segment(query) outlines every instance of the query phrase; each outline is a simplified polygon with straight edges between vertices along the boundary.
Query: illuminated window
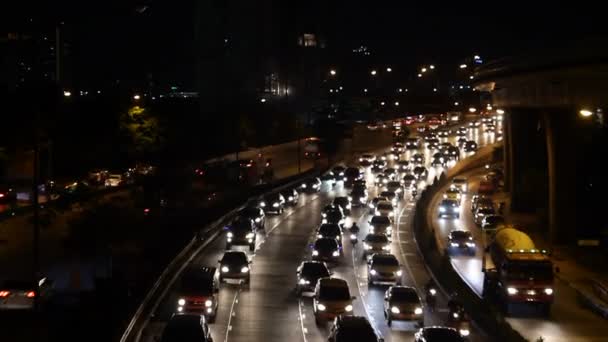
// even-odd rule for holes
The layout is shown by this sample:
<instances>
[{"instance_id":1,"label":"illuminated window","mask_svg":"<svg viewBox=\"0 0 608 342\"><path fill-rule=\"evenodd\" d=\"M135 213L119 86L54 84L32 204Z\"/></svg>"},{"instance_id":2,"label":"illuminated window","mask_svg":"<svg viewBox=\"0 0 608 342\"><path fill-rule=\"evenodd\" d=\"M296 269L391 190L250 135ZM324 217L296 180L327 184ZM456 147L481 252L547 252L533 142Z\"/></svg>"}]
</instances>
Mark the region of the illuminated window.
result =
<instances>
[{"instance_id":1,"label":"illuminated window","mask_svg":"<svg viewBox=\"0 0 608 342\"><path fill-rule=\"evenodd\" d=\"M298 41L298 45L306 47L316 47L317 45L317 40L315 35L310 33L305 33L300 37Z\"/></svg>"}]
</instances>

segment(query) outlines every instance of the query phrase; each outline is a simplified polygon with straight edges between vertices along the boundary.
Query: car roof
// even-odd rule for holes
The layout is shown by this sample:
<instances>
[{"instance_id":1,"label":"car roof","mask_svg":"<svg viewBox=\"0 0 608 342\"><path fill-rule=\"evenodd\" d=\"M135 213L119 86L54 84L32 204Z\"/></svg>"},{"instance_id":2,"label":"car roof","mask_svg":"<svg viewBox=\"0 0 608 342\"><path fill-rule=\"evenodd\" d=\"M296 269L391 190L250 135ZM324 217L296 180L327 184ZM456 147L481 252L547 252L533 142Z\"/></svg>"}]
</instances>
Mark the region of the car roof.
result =
<instances>
[{"instance_id":1,"label":"car roof","mask_svg":"<svg viewBox=\"0 0 608 342\"><path fill-rule=\"evenodd\" d=\"M319 279L319 283L321 286L332 287L348 287L348 284L345 279L325 277L327 278L323 278Z\"/></svg>"}]
</instances>

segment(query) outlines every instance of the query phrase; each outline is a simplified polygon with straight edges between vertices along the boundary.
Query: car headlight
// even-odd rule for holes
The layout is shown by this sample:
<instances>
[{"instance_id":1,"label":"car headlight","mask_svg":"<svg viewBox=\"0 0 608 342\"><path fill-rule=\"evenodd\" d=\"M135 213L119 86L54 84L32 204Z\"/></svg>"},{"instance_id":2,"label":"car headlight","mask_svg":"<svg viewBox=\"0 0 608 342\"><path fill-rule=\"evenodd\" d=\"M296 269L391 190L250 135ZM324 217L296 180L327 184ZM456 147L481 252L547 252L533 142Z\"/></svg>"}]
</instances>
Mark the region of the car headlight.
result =
<instances>
[{"instance_id":1,"label":"car headlight","mask_svg":"<svg viewBox=\"0 0 608 342\"><path fill-rule=\"evenodd\" d=\"M343 219L339 220L338 224L341 225L342 225L346 222L344 221L346 220Z\"/></svg>"},{"instance_id":2,"label":"car headlight","mask_svg":"<svg viewBox=\"0 0 608 342\"><path fill-rule=\"evenodd\" d=\"M247 239L252 239L254 236L254 234L252 233L248 233L246 236Z\"/></svg>"},{"instance_id":3,"label":"car headlight","mask_svg":"<svg viewBox=\"0 0 608 342\"><path fill-rule=\"evenodd\" d=\"M387 184L388 182L388 180L387 179L383 179L382 182L383 184Z\"/></svg>"},{"instance_id":4,"label":"car headlight","mask_svg":"<svg viewBox=\"0 0 608 342\"><path fill-rule=\"evenodd\" d=\"M212 300L209 300L205 301L205 307L211 307L213 303Z\"/></svg>"},{"instance_id":5,"label":"car headlight","mask_svg":"<svg viewBox=\"0 0 608 342\"><path fill-rule=\"evenodd\" d=\"M475 243L473 242L468 242L465 244L469 247L474 247L475 245Z\"/></svg>"},{"instance_id":6,"label":"car headlight","mask_svg":"<svg viewBox=\"0 0 608 342\"><path fill-rule=\"evenodd\" d=\"M374 209L374 204L372 203L370 203L369 206L370 209Z\"/></svg>"},{"instance_id":7,"label":"car headlight","mask_svg":"<svg viewBox=\"0 0 608 342\"><path fill-rule=\"evenodd\" d=\"M349 304L349 305L346 306L345 309L346 312L352 312L353 308L353 306Z\"/></svg>"},{"instance_id":8,"label":"car headlight","mask_svg":"<svg viewBox=\"0 0 608 342\"><path fill-rule=\"evenodd\" d=\"M346 182L347 181L347 177L344 177L343 180L344 181Z\"/></svg>"},{"instance_id":9,"label":"car headlight","mask_svg":"<svg viewBox=\"0 0 608 342\"><path fill-rule=\"evenodd\" d=\"M289 196L288 199L289 201L293 201L294 200L293 196Z\"/></svg>"},{"instance_id":10,"label":"car headlight","mask_svg":"<svg viewBox=\"0 0 608 342\"><path fill-rule=\"evenodd\" d=\"M402 190L399 188L400 189L396 189L395 192L397 193L401 193Z\"/></svg>"},{"instance_id":11,"label":"car headlight","mask_svg":"<svg viewBox=\"0 0 608 342\"><path fill-rule=\"evenodd\" d=\"M351 204L350 203L346 205L346 209L351 209Z\"/></svg>"},{"instance_id":12,"label":"car headlight","mask_svg":"<svg viewBox=\"0 0 608 342\"><path fill-rule=\"evenodd\" d=\"M363 158L359 158L359 162L362 162L363 160Z\"/></svg>"},{"instance_id":13,"label":"car headlight","mask_svg":"<svg viewBox=\"0 0 608 342\"><path fill-rule=\"evenodd\" d=\"M301 285L305 285L310 284L310 281L307 280L302 278L301 280L300 278L299 284Z\"/></svg>"},{"instance_id":14,"label":"car headlight","mask_svg":"<svg viewBox=\"0 0 608 342\"><path fill-rule=\"evenodd\" d=\"M544 290L545 294L550 295L552 295L554 291L553 290L552 288L545 288Z\"/></svg>"},{"instance_id":15,"label":"car headlight","mask_svg":"<svg viewBox=\"0 0 608 342\"><path fill-rule=\"evenodd\" d=\"M265 207L266 206L265 202L260 202L259 206L260 204L260 207Z\"/></svg>"},{"instance_id":16,"label":"car headlight","mask_svg":"<svg viewBox=\"0 0 608 342\"><path fill-rule=\"evenodd\" d=\"M357 235L353 234L351 234L350 238L353 240L357 239Z\"/></svg>"},{"instance_id":17,"label":"car headlight","mask_svg":"<svg viewBox=\"0 0 608 342\"><path fill-rule=\"evenodd\" d=\"M382 250L389 251L390 251L391 248L390 245L385 245L387 246L383 246L382 249Z\"/></svg>"},{"instance_id":18,"label":"car headlight","mask_svg":"<svg viewBox=\"0 0 608 342\"><path fill-rule=\"evenodd\" d=\"M452 242L450 243L451 247L457 247L460 245L457 243Z\"/></svg>"},{"instance_id":19,"label":"car headlight","mask_svg":"<svg viewBox=\"0 0 608 342\"><path fill-rule=\"evenodd\" d=\"M508 287L507 289L507 293L510 295L514 295L518 293L519 292L518 289L512 287Z\"/></svg>"},{"instance_id":20,"label":"car headlight","mask_svg":"<svg viewBox=\"0 0 608 342\"><path fill-rule=\"evenodd\" d=\"M352 201L352 197L350 196L347 197L347 198L349 202Z\"/></svg>"},{"instance_id":21,"label":"car headlight","mask_svg":"<svg viewBox=\"0 0 608 342\"><path fill-rule=\"evenodd\" d=\"M324 218L328 215L325 213L326 212L322 213L322 217Z\"/></svg>"},{"instance_id":22,"label":"car headlight","mask_svg":"<svg viewBox=\"0 0 608 342\"><path fill-rule=\"evenodd\" d=\"M396 275L399 277L403 276L402 275L402 271L401 270L397 270L399 271L396 271Z\"/></svg>"},{"instance_id":23,"label":"car headlight","mask_svg":"<svg viewBox=\"0 0 608 342\"><path fill-rule=\"evenodd\" d=\"M389 216L390 216L394 215L394 211L390 211L392 212L389 212Z\"/></svg>"},{"instance_id":24,"label":"car headlight","mask_svg":"<svg viewBox=\"0 0 608 342\"><path fill-rule=\"evenodd\" d=\"M468 329L460 329L459 331L460 335L464 337L469 336L470 332Z\"/></svg>"},{"instance_id":25,"label":"car headlight","mask_svg":"<svg viewBox=\"0 0 608 342\"><path fill-rule=\"evenodd\" d=\"M434 295L433 296L437 293L436 289L432 288L428 291L432 294L430 295Z\"/></svg>"},{"instance_id":26,"label":"car headlight","mask_svg":"<svg viewBox=\"0 0 608 342\"><path fill-rule=\"evenodd\" d=\"M184 306L186 303L185 299L180 298L178 301L178 305L180 306Z\"/></svg>"},{"instance_id":27,"label":"car headlight","mask_svg":"<svg viewBox=\"0 0 608 342\"><path fill-rule=\"evenodd\" d=\"M457 313L453 313L452 315L454 319L457 319L461 316Z\"/></svg>"},{"instance_id":28,"label":"car headlight","mask_svg":"<svg viewBox=\"0 0 608 342\"><path fill-rule=\"evenodd\" d=\"M398 314L400 313L400 309L398 307L394 306L392 307L391 308L391 312L394 314Z\"/></svg>"},{"instance_id":29,"label":"car headlight","mask_svg":"<svg viewBox=\"0 0 608 342\"><path fill-rule=\"evenodd\" d=\"M389 235L392 231L392 226L388 226L386 229L386 231Z\"/></svg>"},{"instance_id":30,"label":"car headlight","mask_svg":"<svg viewBox=\"0 0 608 342\"><path fill-rule=\"evenodd\" d=\"M448 195L447 194L443 194L443 198L446 199L448 198Z\"/></svg>"},{"instance_id":31,"label":"car headlight","mask_svg":"<svg viewBox=\"0 0 608 342\"><path fill-rule=\"evenodd\" d=\"M303 188L307 188L307 184L302 184L301 187Z\"/></svg>"},{"instance_id":32,"label":"car headlight","mask_svg":"<svg viewBox=\"0 0 608 342\"><path fill-rule=\"evenodd\" d=\"M339 255L339 251L334 251L332 254L333 257L338 257Z\"/></svg>"},{"instance_id":33,"label":"car headlight","mask_svg":"<svg viewBox=\"0 0 608 342\"><path fill-rule=\"evenodd\" d=\"M229 232L226 234L227 238L232 238L233 237L233 233L231 232Z\"/></svg>"},{"instance_id":34,"label":"car headlight","mask_svg":"<svg viewBox=\"0 0 608 342\"><path fill-rule=\"evenodd\" d=\"M322 220L322 224L326 224L328 222L326 218L323 218Z\"/></svg>"},{"instance_id":35,"label":"car headlight","mask_svg":"<svg viewBox=\"0 0 608 342\"><path fill-rule=\"evenodd\" d=\"M344 176L344 172L340 172L339 175L340 176Z\"/></svg>"},{"instance_id":36,"label":"car headlight","mask_svg":"<svg viewBox=\"0 0 608 342\"><path fill-rule=\"evenodd\" d=\"M367 197L362 197L359 199L361 203L365 203L365 202L367 199Z\"/></svg>"},{"instance_id":37,"label":"car headlight","mask_svg":"<svg viewBox=\"0 0 608 342\"><path fill-rule=\"evenodd\" d=\"M417 315L419 315L423 313L423 312L422 308L418 307L416 309L415 307L414 313Z\"/></svg>"},{"instance_id":38,"label":"car headlight","mask_svg":"<svg viewBox=\"0 0 608 342\"><path fill-rule=\"evenodd\" d=\"M376 275L377 273L377 271L373 269L370 270L370 275Z\"/></svg>"},{"instance_id":39,"label":"car headlight","mask_svg":"<svg viewBox=\"0 0 608 342\"><path fill-rule=\"evenodd\" d=\"M320 253L316 250L313 250L312 255L314 256L318 256L319 254Z\"/></svg>"},{"instance_id":40,"label":"car headlight","mask_svg":"<svg viewBox=\"0 0 608 342\"><path fill-rule=\"evenodd\" d=\"M324 311L326 310L326 306L322 304L317 304L317 309L320 311Z\"/></svg>"},{"instance_id":41,"label":"car headlight","mask_svg":"<svg viewBox=\"0 0 608 342\"><path fill-rule=\"evenodd\" d=\"M275 202L274 204L273 202L273 207L277 208L278 206L279 208L279 203Z\"/></svg>"},{"instance_id":42,"label":"car headlight","mask_svg":"<svg viewBox=\"0 0 608 342\"><path fill-rule=\"evenodd\" d=\"M323 238L323 235L321 234L317 234L317 238L320 238L318 239Z\"/></svg>"},{"instance_id":43,"label":"car headlight","mask_svg":"<svg viewBox=\"0 0 608 342\"><path fill-rule=\"evenodd\" d=\"M229 272L229 268L225 266L224 265L221 269L222 272L225 273Z\"/></svg>"},{"instance_id":44,"label":"car headlight","mask_svg":"<svg viewBox=\"0 0 608 342\"><path fill-rule=\"evenodd\" d=\"M241 273L245 273L249 272L249 268L246 266L241 268Z\"/></svg>"},{"instance_id":45,"label":"car headlight","mask_svg":"<svg viewBox=\"0 0 608 342\"><path fill-rule=\"evenodd\" d=\"M371 248L371 246L366 243L364 243L364 249L366 250L370 250Z\"/></svg>"}]
</instances>

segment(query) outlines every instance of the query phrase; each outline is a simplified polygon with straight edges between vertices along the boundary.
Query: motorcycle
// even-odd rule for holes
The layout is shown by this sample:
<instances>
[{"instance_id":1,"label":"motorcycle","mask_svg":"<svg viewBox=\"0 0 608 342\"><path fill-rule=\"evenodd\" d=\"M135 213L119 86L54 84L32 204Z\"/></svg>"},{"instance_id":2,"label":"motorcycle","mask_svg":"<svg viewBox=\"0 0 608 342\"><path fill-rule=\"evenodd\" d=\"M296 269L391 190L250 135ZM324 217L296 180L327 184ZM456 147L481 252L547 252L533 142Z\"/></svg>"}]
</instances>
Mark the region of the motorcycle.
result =
<instances>
[{"instance_id":1,"label":"motorcycle","mask_svg":"<svg viewBox=\"0 0 608 342\"><path fill-rule=\"evenodd\" d=\"M470 323L468 318L463 307L458 307L456 308L450 308L448 315L448 323L447 325L457 330L461 336L465 337L469 336L470 332Z\"/></svg>"},{"instance_id":2,"label":"motorcycle","mask_svg":"<svg viewBox=\"0 0 608 342\"><path fill-rule=\"evenodd\" d=\"M353 233L353 234L350 235L350 240L353 245L357 244L358 243L358 239L357 235Z\"/></svg>"}]
</instances>

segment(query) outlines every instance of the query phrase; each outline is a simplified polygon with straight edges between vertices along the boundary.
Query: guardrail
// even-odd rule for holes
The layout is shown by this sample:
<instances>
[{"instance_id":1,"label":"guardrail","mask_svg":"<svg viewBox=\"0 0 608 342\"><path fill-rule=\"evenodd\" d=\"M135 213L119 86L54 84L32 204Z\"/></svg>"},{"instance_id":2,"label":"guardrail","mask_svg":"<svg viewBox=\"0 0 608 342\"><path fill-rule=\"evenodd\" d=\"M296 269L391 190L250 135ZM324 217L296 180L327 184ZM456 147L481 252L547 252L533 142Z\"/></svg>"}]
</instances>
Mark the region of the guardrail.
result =
<instances>
[{"instance_id":1,"label":"guardrail","mask_svg":"<svg viewBox=\"0 0 608 342\"><path fill-rule=\"evenodd\" d=\"M312 170L301 174L291 177L273 185L270 189L262 189L260 192L245 199L243 204L232 210L215 221L200 229L185 247L177 254L160 275L152 286L135 312L121 337L120 342L135 342L140 340L141 334L143 329L147 324L153 312L155 312L160 302L170 288L188 264L212 242L220 236L223 227L241 210L251 201L267 193L279 191L292 187L300 183L305 179L321 174L323 172L316 170Z\"/></svg>"},{"instance_id":2,"label":"guardrail","mask_svg":"<svg viewBox=\"0 0 608 342\"><path fill-rule=\"evenodd\" d=\"M462 279L453 267L447 255L441 253L438 246L435 233L427 219L427 214L431 201L441 188L447 185L451 178L458 174L474 169L485 164L489 160L479 157L469 160L463 160L457 169L448 173L449 177L444 173L431 185L421 192L414 214L413 225L414 236L425 263L435 279L440 283L442 288L448 288L457 293L474 322L484 331L492 334L492 340L514 342L526 341L518 332L513 329L500 312L491 302L478 296Z\"/></svg>"}]
</instances>

